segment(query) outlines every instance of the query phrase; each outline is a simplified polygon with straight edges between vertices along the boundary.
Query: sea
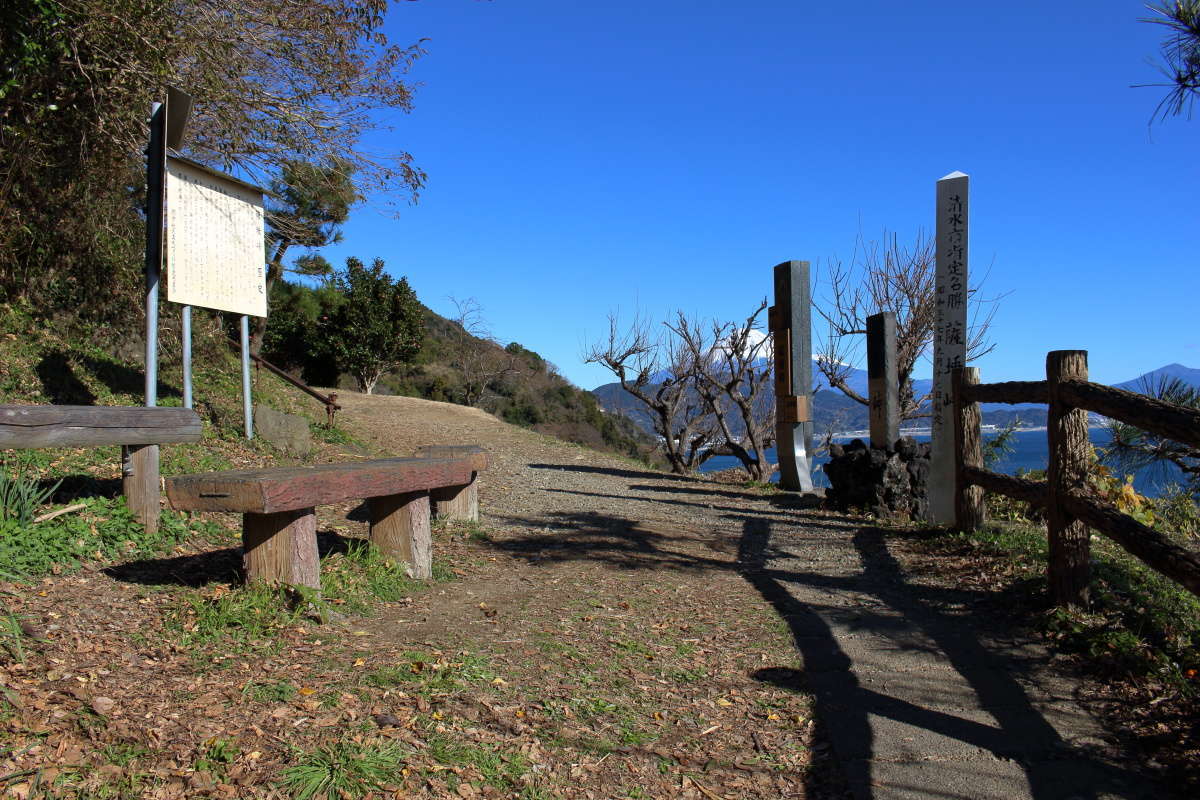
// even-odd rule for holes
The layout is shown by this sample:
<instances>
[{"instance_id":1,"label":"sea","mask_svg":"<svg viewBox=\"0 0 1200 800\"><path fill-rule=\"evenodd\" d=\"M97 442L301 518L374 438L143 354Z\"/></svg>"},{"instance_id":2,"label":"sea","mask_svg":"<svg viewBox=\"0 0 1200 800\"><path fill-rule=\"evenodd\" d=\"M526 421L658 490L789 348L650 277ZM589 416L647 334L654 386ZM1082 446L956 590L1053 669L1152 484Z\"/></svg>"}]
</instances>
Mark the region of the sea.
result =
<instances>
[{"instance_id":1,"label":"sea","mask_svg":"<svg viewBox=\"0 0 1200 800\"><path fill-rule=\"evenodd\" d=\"M1044 428L1015 431L1011 440L1012 451L987 468L994 471L1012 475L1027 471L1046 469L1048 460L1047 432ZM1175 465L1161 464L1148 468L1133 476L1135 489L1144 496L1157 497L1170 485L1184 483L1182 472ZM737 459L731 456L714 456L704 463L701 472L712 472L739 466ZM1104 427L1089 428L1089 438L1100 454L1110 441L1112 435ZM814 485L828 487L829 483L822 468L828 460L827 454L814 458ZM857 438L868 440L868 433L860 431L835 435L833 440L843 444ZM919 441L929 441L929 431L906 433ZM776 451L772 448L766 452L769 463L776 463ZM985 442L995 435L984 430ZM778 472L773 479L778 480Z\"/></svg>"}]
</instances>

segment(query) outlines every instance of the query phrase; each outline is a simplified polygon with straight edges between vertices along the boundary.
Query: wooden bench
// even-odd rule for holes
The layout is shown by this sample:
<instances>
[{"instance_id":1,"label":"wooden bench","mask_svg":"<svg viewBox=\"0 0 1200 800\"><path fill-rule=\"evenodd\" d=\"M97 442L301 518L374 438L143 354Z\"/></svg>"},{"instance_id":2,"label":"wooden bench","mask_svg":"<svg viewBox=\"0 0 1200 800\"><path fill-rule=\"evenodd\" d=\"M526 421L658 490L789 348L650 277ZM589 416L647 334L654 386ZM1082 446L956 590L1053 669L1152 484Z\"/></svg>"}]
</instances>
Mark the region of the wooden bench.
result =
<instances>
[{"instance_id":1,"label":"wooden bench","mask_svg":"<svg viewBox=\"0 0 1200 800\"><path fill-rule=\"evenodd\" d=\"M423 448L417 457L383 459L364 462L210 473L169 477L165 480L169 502L175 510L240 512L243 516L244 567L247 580L263 580L320 588L316 538L315 506L360 499L367 500L370 510L370 541L386 555L408 563L413 578L431 578L430 496L436 494L439 512L456 518L478 519L476 475L490 464L486 451L476 447Z\"/></svg>"},{"instance_id":2,"label":"wooden bench","mask_svg":"<svg viewBox=\"0 0 1200 800\"><path fill-rule=\"evenodd\" d=\"M0 405L0 449L26 449L60 447L93 447L119 444L123 449L123 490L129 507L139 521L151 532L157 528L160 501L158 444L201 441L202 422L195 410L167 407L59 406Z\"/></svg>"}]
</instances>

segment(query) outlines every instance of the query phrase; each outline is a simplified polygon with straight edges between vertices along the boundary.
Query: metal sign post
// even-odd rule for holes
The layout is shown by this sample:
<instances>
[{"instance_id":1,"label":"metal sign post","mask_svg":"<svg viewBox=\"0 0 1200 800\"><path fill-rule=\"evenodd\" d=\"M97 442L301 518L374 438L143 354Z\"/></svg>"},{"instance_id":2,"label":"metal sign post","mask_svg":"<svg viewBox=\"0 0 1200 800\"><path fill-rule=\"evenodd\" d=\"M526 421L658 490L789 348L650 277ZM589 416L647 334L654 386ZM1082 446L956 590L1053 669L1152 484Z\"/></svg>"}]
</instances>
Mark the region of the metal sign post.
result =
<instances>
[{"instance_id":1,"label":"metal sign post","mask_svg":"<svg viewBox=\"0 0 1200 800\"><path fill-rule=\"evenodd\" d=\"M811 391L811 306L808 261L788 261L774 267L775 305L768 310L769 328L773 335L776 408L776 448L782 488L793 491L812 491L810 455L812 450Z\"/></svg>"},{"instance_id":2,"label":"metal sign post","mask_svg":"<svg viewBox=\"0 0 1200 800\"><path fill-rule=\"evenodd\" d=\"M251 441L254 437L250 366L250 344L248 315L241 315L240 322L241 357L243 404L246 438Z\"/></svg>"}]
</instances>

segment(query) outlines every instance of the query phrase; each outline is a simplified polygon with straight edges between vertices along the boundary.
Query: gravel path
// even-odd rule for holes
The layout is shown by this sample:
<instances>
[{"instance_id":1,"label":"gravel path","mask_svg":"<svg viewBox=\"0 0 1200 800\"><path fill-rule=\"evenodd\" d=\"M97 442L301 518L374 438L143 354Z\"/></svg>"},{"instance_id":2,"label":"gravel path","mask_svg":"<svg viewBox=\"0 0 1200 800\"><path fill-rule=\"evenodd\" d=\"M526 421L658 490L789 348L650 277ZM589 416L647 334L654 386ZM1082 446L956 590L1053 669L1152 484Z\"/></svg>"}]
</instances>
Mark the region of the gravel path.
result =
<instances>
[{"instance_id":1,"label":"gravel path","mask_svg":"<svg viewBox=\"0 0 1200 800\"><path fill-rule=\"evenodd\" d=\"M542 543L521 553L532 562L556 552L553 545L596 530L640 531L627 548L604 547L573 554L613 568L650 565L666 570L700 562L697 553L665 545L668 532L684 531L705 541L711 552L726 552L736 574L751 588L747 601L773 610L785 623L803 663L803 670L779 667L759 676L781 687L814 695L819 726L831 747L848 792L855 798L1098 798L1171 796L1116 760L1116 752L1102 728L1074 699L1077 687L1053 669L1051 656L1041 646L989 629L986 606L977 594L904 573L894 540L862 521L814 510L806 499L650 472L630 463L510 426L476 410L406 398L346 395L342 398L347 418L401 456L421 445L480 443L492 452L495 466L480 478L481 507L487 524L514 536L543 535Z\"/></svg>"}]
</instances>

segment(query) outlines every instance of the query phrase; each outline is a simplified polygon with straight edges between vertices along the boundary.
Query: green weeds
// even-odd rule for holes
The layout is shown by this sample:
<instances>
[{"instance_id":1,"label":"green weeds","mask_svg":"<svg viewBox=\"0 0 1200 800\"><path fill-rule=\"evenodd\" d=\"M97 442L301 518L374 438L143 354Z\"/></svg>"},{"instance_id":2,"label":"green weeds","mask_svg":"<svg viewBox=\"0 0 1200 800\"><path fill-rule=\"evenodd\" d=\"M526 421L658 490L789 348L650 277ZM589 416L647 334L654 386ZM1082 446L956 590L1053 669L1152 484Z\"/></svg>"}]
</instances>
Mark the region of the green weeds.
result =
<instances>
[{"instance_id":1,"label":"green weeds","mask_svg":"<svg viewBox=\"0 0 1200 800\"><path fill-rule=\"evenodd\" d=\"M396 562L382 555L378 550L362 540L348 540L346 552L327 556L322 563L322 582L325 600L356 614L369 614L373 601L395 602L415 593L423 584L408 577L403 563Z\"/></svg>"},{"instance_id":2,"label":"green weeds","mask_svg":"<svg viewBox=\"0 0 1200 800\"><path fill-rule=\"evenodd\" d=\"M345 739L320 746L311 752L298 751L295 755L295 763L282 771L278 786L297 800L307 800L318 797L362 798L369 793L382 790L402 780L405 763L411 753L396 742L381 741L363 742Z\"/></svg>"},{"instance_id":3,"label":"green weeds","mask_svg":"<svg viewBox=\"0 0 1200 800\"><path fill-rule=\"evenodd\" d=\"M168 612L165 621L166 629L175 633L182 645L201 648L215 644L233 645L233 649L271 649L277 646L275 635L280 629L296 624L302 618L305 604L300 596L290 588L257 583L234 589L222 586L185 595L176 608Z\"/></svg>"},{"instance_id":4,"label":"green weeds","mask_svg":"<svg viewBox=\"0 0 1200 800\"><path fill-rule=\"evenodd\" d=\"M405 654L403 663L378 669L365 675L362 681L372 687L386 689L402 686L425 695L444 694L453 692L472 684L487 683L495 678L486 660L468 652L462 652L450 657L444 656L427 656L421 653L411 652Z\"/></svg>"},{"instance_id":5,"label":"green weeds","mask_svg":"<svg viewBox=\"0 0 1200 800\"><path fill-rule=\"evenodd\" d=\"M55 571L71 571L86 561L127 559L160 555L196 533L215 537L215 525L195 521L190 523L180 514L165 512L161 515L158 530L151 535L134 517L122 499L91 498L84 509L46 522L22 525L13 519L0 520L0 561L8 577L16 579L32 579Z\"/></svg>"}]
</instances>

